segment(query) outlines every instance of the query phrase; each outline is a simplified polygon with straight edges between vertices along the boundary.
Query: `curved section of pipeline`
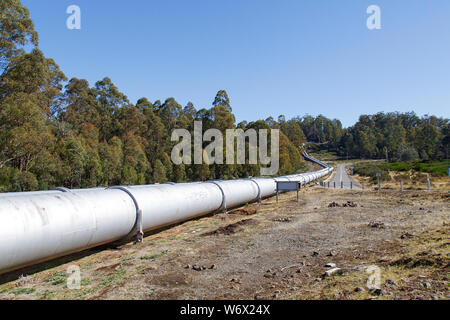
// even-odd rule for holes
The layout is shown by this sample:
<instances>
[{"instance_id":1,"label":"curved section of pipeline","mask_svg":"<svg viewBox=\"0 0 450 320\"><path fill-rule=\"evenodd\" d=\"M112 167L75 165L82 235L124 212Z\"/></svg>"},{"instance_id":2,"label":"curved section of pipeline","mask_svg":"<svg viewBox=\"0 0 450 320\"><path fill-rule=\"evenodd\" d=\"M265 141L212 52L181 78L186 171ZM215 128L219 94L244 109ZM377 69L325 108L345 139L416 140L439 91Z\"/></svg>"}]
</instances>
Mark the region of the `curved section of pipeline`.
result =
<instances>
[{"instance_id":1,"label":"curved section of pipeline","mask_svg":"<svg viewBox=\"0 0 450 320\"><path fill-rule=\"evenodd\" d=\"M70 190L62 188L51 191L29 192L0 194L0 274L76 252L123 239L137 230L150 231L211 213L222 211L272 196L276 193L276 181L296 181L305 185L330 174L334 169L304 153L304 157L324 167L319 171L274 178L258 178L224 181L217 181L139 186L130 186L118 188L97 188L81 190Z\"/></svg>"}]
</instances>

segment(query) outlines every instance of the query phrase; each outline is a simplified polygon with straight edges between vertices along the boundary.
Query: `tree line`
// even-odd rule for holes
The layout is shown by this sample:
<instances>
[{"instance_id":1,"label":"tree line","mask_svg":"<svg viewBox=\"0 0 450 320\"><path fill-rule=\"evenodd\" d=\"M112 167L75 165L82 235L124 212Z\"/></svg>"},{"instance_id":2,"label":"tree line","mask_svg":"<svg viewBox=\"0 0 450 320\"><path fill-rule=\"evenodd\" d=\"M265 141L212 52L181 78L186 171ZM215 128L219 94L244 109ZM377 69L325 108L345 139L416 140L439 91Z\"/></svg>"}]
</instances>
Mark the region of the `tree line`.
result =
<instances>
[{"instance_id":1,"label":"tree line","mask_svg":"<svg viewBox=\"0 0 450 320\"><path fill-rule=\"evenodd\" d=\"M344 158L378 159L387 158L391 162L396 162L416 160L437 160L445 158L450 140L449 135L449 119L440 118L435 116L427 116L419 117L414 112L404 113L393 112L385 114L381 112L373 115L361 115L357 123L349 128L343 128L339 120L330 120L322 116L314 118L310 116L295 119L300 125L309 141L323 144L325 148Z\"/></svg>"},{"instance_id":2,"label":"tree line","mask_svg":"<svg viewBox=\"0 0 450 320\"><path fill-rule=\"evenodd\" d=\"M18 0L1 0L0 9L0 192L15 191L45 190L60 186L72 188L84 188L100 186L145 184L169 182L202 181L212 179L231 179L259 175L259 165L174 165L169 157L175 143L170 140L173 129L184 128L193 132L194 121L202 121L204 131L213 128L223 131L234 128L249 129L280 129L280 175L308 170L309 166L301 158L300 148L307 141L323 143L331 150L336 150L340 155L349 154L353 157L379 157L387 146L389 154L403 158L419 157L426 159L434 159L442 156L444 140L448 138L448 120L434 117L419 118L413 114L379 114L372 116L362 116L357 125L345 130L339 120L330 120L322 116L316 118L309 116L287 120L282 115L276 120L272 118L249 122L244 121L237 124L227 92L220 89L210 107L197 109L192 102L183 107L173 98L151 102L144 97L133 103L106 77L92 85L85 79L68 79L53 59L46 57L38 47L38 36L28 11Z\"/></svg>"}]
</instances>

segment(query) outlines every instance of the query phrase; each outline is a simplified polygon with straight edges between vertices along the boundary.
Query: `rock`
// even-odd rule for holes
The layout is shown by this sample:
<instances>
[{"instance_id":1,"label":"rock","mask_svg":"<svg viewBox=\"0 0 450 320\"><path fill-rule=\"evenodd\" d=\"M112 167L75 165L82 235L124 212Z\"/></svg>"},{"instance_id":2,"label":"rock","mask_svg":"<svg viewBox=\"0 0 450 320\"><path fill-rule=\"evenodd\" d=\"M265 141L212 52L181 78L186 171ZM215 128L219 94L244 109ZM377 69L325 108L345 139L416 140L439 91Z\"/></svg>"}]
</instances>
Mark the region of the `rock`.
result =
<instances>
[{"instance_id":1,"label":"rock","mask_svg":"<svg viewBox=\"0 0 450 320\"><path fill-rule=\"evenodd\" d=\"M378 288L372 288L374 289L370 289L369 292L369 293L373 295L380 296L382 294L382 290Z\"/></svg>"},{"instance_id":2,"label":"rock","mask_svg":"<svg viewBox=\"0 0 450 320\"><path fill-rule=\"evenodd\" d=\"M211 270L216 270L217 268L218 267L214 264L210 266L212 267L208 268Z\"/></svg>"},{"instance_id":3,"label":"rock","mask_svg":"<svg viewBox=\"0 0 450 320\"><path fill-rule=\"evenodd\" d=\"M414 237L415 236L407 232L403 234L402 234L400 238L403 239L409 239Z\"/></svg>"},{"instance_id":4,"label":"rock","mask_svg":"<svg viewBox=\"0 0 450 320\"><path fill-rule=\"evenodd\" d=\"M395 285L395 282L389 279L386 281L386 284L391 285Z\"/></svg>"},{"instance_id":5,"label":"rock","mask_svg":"<svg viewBox=\"0 0 450 320\"><path fill-rule=\"evenodd\" d=\"M253 207L249 207L251 208L239 209L231 212L228 214L235 215L243 215L241 216L255 215L257 213L257 209Z\"/></svg>"},{"instance_id":6,"label":"rock","mask_svg":"<svg viewBox=\"0 0 450 320\"><path fill-rule=\"evenodd\" d=\"M344 207L356 208L358 205L352 201L346 201L348 202L342 205Z\"/></svg>"},{"instance_id":7,"label":"rock","mask_svg":"<svg viewBox=\"0 0 450 320\"><path fill-rule=\"evenodd\" d=\"M323 277L332 276L340 273L343 271L339 268L335 268L328 270L324 273Z\"/></svg>"},{"instance_id":8,"label":"rock","mask_svg":"<svg viewBox=\"0 0 450 320\"><path fill-rule=\"evenodd\" d=\"M185 266L185 269L192 269L192 266L189 264Z\"/></svg>"},{"instance_id":9,"label":"rock","mask_svg":"<svg viewBox=\"0 0 450 320\"><path fill-rule=\"evenodd\" d=\"M371 222L370 224L369 222L369 227L379 229L384 229L385 227L384 223L376 222Z\"/></svg>"},{"instance_id":10,"label":"rock","mask_svg":"<svg viewBox=\"0 0 450 320\"><path fill-rule=\"evenodd\" d=\"M292 219L288 217L283 218L275 219L274 222L277 222L288 223L292 221Z\"/></svg>"},{"instance_id":11,"label":"rock","mask_svg":"<svg viewBox=\"0 0 450 320\"><path fill-rule=\"evenodd\" d=\"M360 292L364 292L365 290L365 289L361 287L357 287L354 289L354 292L357 292L355 293Z\"/></svg>"},{"instance_id":12,"label":"rock","mask_svg":"<svg viewBox=\"0 0 450 320\"><path fill-rule=\"evenodd\" d=\"M419 253L416 255L422 257L430 255L432 252L433 251L424 251Z\"/></svg>"},{"instance_id":13,"label":"rock","mask_svg":"<svg viewBox=\"0 0 450 320\"><path fill-rule=\"evenodd\" d=\"M336 251L332 250L331 250L329 254L326 255L329 257L333 257L337 255Z\"/></svg>"},{"instance_id":14,"label":"rock","mask_svg":"<svg viewBox=\"0 0 450 320\"><path fill-rule=\"evenodd\" d=\"M313 251L312 256L318 256L319 254L319 252L314 252Z\"/></svg>"},{"instance_id":15,"label":"rock","mask_svg":"<svg viewBox=\"0 0 450 320\"><path fill-rule=\"evenodd\" d=\"M198 271L202 271L202 268L200 266L194 265L192 268L193 270Z\"/></svg>"},{"instance_id":16,"label":"rock","mask_svg":"<svg viewBox=\"0 0 450 320\"><path fill-rule=\"evenodd\" d=\"M367 267L366 265L363 265L353 268L353 270L358 271L364 271L368 268Z\"/></svg>"},{"instance_id":17,"label":"rock","mask_svg":"<svg viewBox=\"0 0 450 320\"><path fill-rule=\"evenodd\" d=\"M341 206L337 203L335 202L331 202L333 203L330 203L328 207L330 208L339 207Z\"/></svg>"},{"instance_id":18,"label":"rock","mask_svg":"<svg viewBox=\"0 0 450 320\"><path fill-rule=\"evenodd\" d=\"M424 283L424 287L427 289L431 288L431 284L427 282L428 283Z\"/></svg>"},{"instance_id":19,"label":"rock","mask_svg":"<svg viewBox=\"0 0 450 320\"><path fill-rule=\"evenodd\" d=\"M324 266L327 268L336 268L336 264L334 263L329 263Z\"/></svg>"}]
</instances>

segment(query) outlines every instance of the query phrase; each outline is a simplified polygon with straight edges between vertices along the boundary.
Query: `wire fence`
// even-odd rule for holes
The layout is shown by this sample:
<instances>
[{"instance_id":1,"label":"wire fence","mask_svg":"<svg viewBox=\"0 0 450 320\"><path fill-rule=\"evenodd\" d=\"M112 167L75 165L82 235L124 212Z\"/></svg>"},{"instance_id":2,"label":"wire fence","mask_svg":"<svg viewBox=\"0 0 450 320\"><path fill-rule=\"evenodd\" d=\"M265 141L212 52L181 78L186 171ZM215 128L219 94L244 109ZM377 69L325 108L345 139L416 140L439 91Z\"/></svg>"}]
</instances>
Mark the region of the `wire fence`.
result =
<instances>
[{"instance_id":1,"label":"wire fence","mask_svg":"<svg viewBox=\"0 0 450 320\"><path fill-rule=\"evenodd\" d=\"M440 190L432 189L430 183L426 183L428 184L422 188L415 188L411 189L406 187L403 182L399 182L398 186L394 186L393 187L391 183L388 187L383 187L383 184L381 182L378 184L373 184L361 183L353 181L348 182L327 181L329 182L320 182L320 186L327 189L346 190L374 191L391 191L412 192L416 191L441 192L450 192L450 190Z\"/></svg>"}]
</instances>

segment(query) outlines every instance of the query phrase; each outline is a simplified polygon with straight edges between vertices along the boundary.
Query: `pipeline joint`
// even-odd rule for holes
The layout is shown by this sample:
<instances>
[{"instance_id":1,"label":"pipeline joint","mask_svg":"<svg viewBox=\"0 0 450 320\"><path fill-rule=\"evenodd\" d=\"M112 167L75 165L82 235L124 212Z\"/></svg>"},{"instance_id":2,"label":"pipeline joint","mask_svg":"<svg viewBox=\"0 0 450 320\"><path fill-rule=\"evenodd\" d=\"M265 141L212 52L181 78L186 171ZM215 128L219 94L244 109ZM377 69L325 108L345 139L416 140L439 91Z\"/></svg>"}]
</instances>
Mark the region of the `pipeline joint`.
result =
<instances>
[{"instance_id":1,"label":"pipeline joint","mask_svg":"<svg viewBox=\"0 0 450 320\"><path fill-rule=\"evenodd\" d=\"M204 183L208 183L216 185L218 187L222 194L222 202L220 206L216 211L216 213L226 213L227 209L226 202L226 197L224 192L221 186L217 182L213 181L207 181Z\"/></svg>"},{"instance_id":2,"label":"pipeline joint","mask_svg":"<svg viewBox=\"0 0 450 320\"><path fill-rule=\"evenodd\" d=\"M127 236L126 236L122 239L126 241L133 239L135 236L135 243L139 243L143 242L144 234L142 227L142 210L141 210L137 201L133 194L125 187L121 186L117 186L115 187L111 187L106 189L119 190L125 192L132 200L135 206L136 210L136 218L135 223L132 229Z\"/></svg>"}]
</instances>

